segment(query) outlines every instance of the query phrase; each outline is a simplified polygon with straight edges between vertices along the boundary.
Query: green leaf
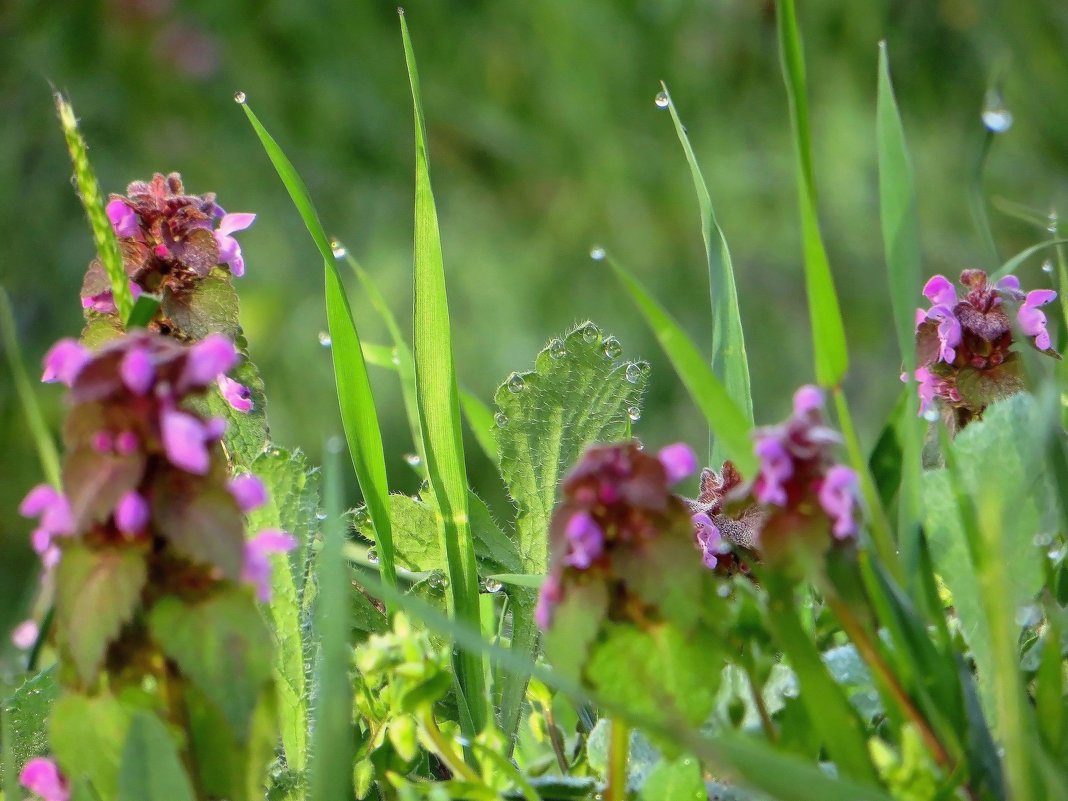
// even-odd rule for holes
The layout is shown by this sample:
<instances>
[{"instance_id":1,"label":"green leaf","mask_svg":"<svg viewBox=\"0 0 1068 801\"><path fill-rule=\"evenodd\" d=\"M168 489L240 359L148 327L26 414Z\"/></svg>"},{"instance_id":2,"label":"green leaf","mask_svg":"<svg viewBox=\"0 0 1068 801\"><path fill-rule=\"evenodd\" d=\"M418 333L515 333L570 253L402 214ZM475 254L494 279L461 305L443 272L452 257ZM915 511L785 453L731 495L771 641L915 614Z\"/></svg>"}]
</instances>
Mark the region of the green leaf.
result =
<instances>
[{"instance_id":1,"label":"green leaf","mask_svg":"<svg viewBox=\"0 0 1068 801\"><path fill-rule=\"evenodd\" d=\"M691 338L648 291L613 259L609 258L609 264L638 307L672 364L675 371L704 417L722 453L733 462L743 475L754 475L757 464L749 434L751 425L742 409L738 406L712 370Z\"/></svg>"},{"instance_id":2,"label":"green leaf","mask_svg":"<svg viewBox=\"0 0 1068 801\"><path fill-rule=\"evenodd\" d=\"M806 282L817 380L821 386L830 387L839 384L848 369L848 357L843 323L829 263L819 227L817 197L812 157L803 48L793 0L777 0L780 55L789 104L794 143Z\"/></svg>"},{"instance_id":3,"label":"green leaf","mask_svg":"<svg viewBox=\"0 0 1068 801\"><path fill-rule=\"evenodd\" d=\"M480 619L478 575L468 507L468 487L444 268L436 209L430 179L426 133L415 58L406 22L401 14L401 30L412 93L416 135L415 235L414 242L414 353L417 397L425 463L440 517L448 567L450 612L462 621L478 625ZM463 732L470 738L481 732L491 717L482 658L462 651L455 661L457 683L470 708L473 730Z\"/></svg>"},{"instance_id":4,"label":"green leaf","mask_svg":"<svg viewBox=\"0 0 1068 801\"><path fill-rule=\"evenodd\" d=\"M112 801L117 796L123 748L131 722L131 712L112 696L105 693L94 697L75 695L64 696L56 702L50 724L50 740L53 753L63 773L73 784L83 779L88 780L99 797L105 801Z\"/></svg>"},{"instance_id":5,"label":"green leaf","mask_svg":"<svg viewBox=\"0 0 1068 801\"><path fill-rule=\"evenodd\" d=\"M221 590L198 602L185 602L171 595L159 600L149 614L148 623L153 637L165 654L177 664L185 676L219 707L238 740L243 743L248 735L252 713L272 674L272 650L270 634L248 588L232 586Z\"/></svg>"},{"instance_id":6,"label":"green leaf","mask_svg":"<svg viewBox=\"0 0 1068 801\"><path fill-rule=\"evenodd\" d=\"M609 600L604 582L596 580L569 587L564 599L554 608L552 625L545 637L546 655L555 672L575 682L581 681L583 669L589 659L591 649L600 631L602 623L607 613Z\"/></svg>"},{"instance_id":7,"label":"green leaf","mask_svg":"<svg viewBox=\"0 0 1068 801\"><path fill-rule=\"evenodd\" d=\"M124 335L124 331L114 315L103 315L90 312L87 316L87 320L80 335L80 342L91 350L96 350L106 343Z\"/></svg>"},{"instance_id":8,"label":"green leaf","mask_svg":"<svg viewBox=\"0 0 1068 801\"><path fill-rule=\"evenodd\" d=\"M515 374L496 391L495 400L499 410L496 431L501 473L509 494L517 507L516 538L523 572L540 576L546 575L549 559L548 530L560 480L590 443L618 441L629 435L628 409L639 408L647 381L648 364L620 361L615 338L605 338L597 326L587 321L537 354L534 372ZM512 593L513 648L528 654L536 653L537 630L533 622L534 593ZM501 720L504 732L510 736L515 731L526 681L522 676L508 676L503 691Z\"/></svg>"},{"instance_id":9,"label":"green leaf","mask_svg":"<svg viewBox=\"0 0 1068 801\"><path fill-rule=\"evenodd\" d=\"M17 785L17 777L25 763L31 758L45 755L49 752L48 737L48 719L59 690L56 680L56 669L52 667L31 677L21 684L3 704L4 732L3 744L4 754L3 774L6 780L9 768Z\"/></svg>"},{"instance_id":10,"label":"green leaf","mask_svg":"<svg viewBox=\"0 0 1068 801\"><path fill-rule=\"evenodd\" d=\"M697 196L708 265L712 309L712 370L731 398L742 411L749 423L753 424L753 414L749 370L731 256L725 236L718 223L709 192L687 134L666 85L661 84L676 131L688 162ZM722 447L716 444L710 462L717 466L726 457Z\"/></svg>"},{"instance_id":11,"label":"green leaf","mask_svg":"<svg viewBox=\"0 0 1068 801\"><path fill-rule=\"evenodd\" d=\"M114 300L121 320L126 320L133 307L133 299L118 241L105 210L105 201L88 158L88 147L78 128L72 105L59 93L54 93L54 100L74 170L75 184L81 201L89 220L97 252L109 279Z\"/></svg>"},{"instance_id":12,"label":"green leaf","mask_svg":"<svg viewBox=\"0 0 1068 801\"><path fill-rule=\"evenodd\" d=\"M662 761L652 772L645 783L639 795L640 801L707 801L708 795L701 772L701 768L697 760L687 756L672 762Z\"/></svg>"},{"instance_id":13,"label":"green leaf","mask_svg":"<svg viewBox=\"0 0 1068 801\"><path fill-rule=\"evenodd\" d=\"M215 332L222 333L232 340L236 340L242 334L238 318L239 312L238 297L227 271L216 267L210 275L196 282L191 289L178 293L165 289L161 302L161 311L182 334L193 340L200 340Z\"/></svg>"},{"instance_id":14,"label":"green leaf","mask_svg":"<svg viewBox=\"0 0 1068 801\"><path fill-rule=\"evenodd\" d=\"M649 776L662 761L662 756L660 752L640 730L631 729L629 735L627 769L627 789L631 792L638 792L645 784ZM590 732L586 744L586 754L590 767L603 777L607 774L611 719L601 717Z\"/></svg>"},{"instance_id":15,"label":"green leaf","mask_svg":"<svg viewBox=\"0 0 1068 801\"><path fill-rule=\"evenodd\" d=\"M460 388L460 401L463 413L469 427L480 447L489 459L496 464L500 459L494 435L495 420L492 412L489 407L473 394Z\"/></svg>"},{"instance_id":16,"label":"green leaf","mask_svg":"<svg viewBox=\"0 0 1068 801\"><path fill-rule=\"evenodd\" d=\"M65 455L62 467L62 486L69 502L76 532L82 531L90 525L105 519L111 514L122 496L140 484L145 471L145 456L140 452L125 454L101 453L90 447L76 447Z\"/></svg>"},{"instance_id":17,"label":"green leaf","mask_svg":"<svg viewBox=\"0 0 1068 801\"><path fill-rule=\"evenodd\" d=\"M127 321L127 327L131 329L136 328L146 328L155 316L161 305L161 300L159 296L148 293L142 293L136 300Z\"/></svg>"},{"instance_id":18,"label":"green leaf","mask_svg":"<svg viewBox=\"0 0 1068 801\"><path fill-rule=\"evenodd\" d=\"M269 433L266 414L266 397L264 383L256 366L248 358L246 353L243 361L229 373L229 377L248 388L254 408L247 412L241 412L233 408L222 396L217 387L211 387L204 399L204 407L208 417L221 417L227 421L227 428L223 441L231 466L235 471L250 470L254 462L269 445ZM244 347L244 339L238 339L239 347Z\"/></svg>"},{"instance_id":19,"label":"green leaf","mask_svg":"<svg viewBox=\"0 0 1068 801\"><path fill-rule=\"evenodd\" d=\"M269 501L263 506L248 513L247 520L248 530L254 533L266 528L281 528L298 539L298 546L290 554L290 581L298 592L302 589L303 573L308 547L319 528L319 468L309 468L305 455L298 449L292 452L276 447L260 454L251 465L251 472L263 482ZM276 598L280 587L285 584L284 576L279 570L274 584Z\"/></svg>"},{"instance_id":20,"label":"green leaf","mask_svg":"<svg viewBox=\"0 0 1068 801\"><path fill-rule=\"evenodd\" d=\"M118 801L193 801L196 797L190 780L184 769L175 744L163 723L153 713L142 711L133 717L123 750L119 781Z\"/></svg>"},{"instance_id":21,"label":"green leaf","mask_svg":"<svg viewBox=\"0 0 1068 801\"><path fill-rule=\"evenodd\" d=\"M388 488L381 432L360 339L332 248L303 182L293 165L247 104L242 104L243 109L323 258L325 274L328 328L331 339L331 353L344 432L359 485L370 510L380 541L380 569L385 581L395 587L396 580L388 506Z\"/></svg>"},{"instance_id":22,"label":"green leaf","mask_svg":"<svg viewBox=\"0 0 1068 801\"><path fill-rule=\"evenodd\" d=\"M129 547L91 550L81 545L75 544L64 548L63 557L58 568L56 584L56 605L58 634L61 645L69 654L83 683L92 686L108 645L117 637L123 625L130 620L138 607L147 576L145 557L140 551Z\"/></svg>"}]
</instances>

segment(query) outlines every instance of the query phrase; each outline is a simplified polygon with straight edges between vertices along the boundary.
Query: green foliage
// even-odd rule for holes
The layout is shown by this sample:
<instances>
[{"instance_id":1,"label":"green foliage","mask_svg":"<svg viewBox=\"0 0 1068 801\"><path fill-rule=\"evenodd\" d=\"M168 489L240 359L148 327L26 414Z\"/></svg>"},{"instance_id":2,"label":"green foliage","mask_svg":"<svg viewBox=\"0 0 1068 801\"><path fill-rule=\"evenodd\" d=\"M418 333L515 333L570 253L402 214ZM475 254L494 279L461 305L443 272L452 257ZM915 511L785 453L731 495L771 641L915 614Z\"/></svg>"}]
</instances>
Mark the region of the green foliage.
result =
<instances>
[{"instance_id":1,"label":"green foliage","mask_svg":"<svg viewBox=\"0 0 1068 801\"><path fill-rule=\"evenodd\" d=\"M167 290L162 297L161 310L183 334L194 340L199 340L214 332L222 333L230 340L237 340L242 333L238 319L238 298L228 272L217 266L207 277L198 280L191 291L177 293Z\"/></svg>"},{"instance_id":2,"label":"green foliage","mask_svg":"<svg viewBox=\"0 0 1068 801\"><path fill-rule=\"evenodd\" d=\"M55 703L50 722L50 740L52 752L63 772L73 784L86 779L101 801L114 801L117 797L124 748L132 719L132 711L111 694L102 693L93 697L72 694L62 697Z\"/></svg>"},{"instance_id":3,"label":"green foliage","mask_svg":"<svg viewBox=\"0 0 1068 801\"><path fill-rule=\"evenodd\" d=\"M176 745L164 724L153 714L141 711L135 714L130 725L122 754L117 801L194 801L196 795L181 762Z\"/></svg>"},{"instance_id":4,"label":"green foliage","mask_svg":"<svg viewBox=\"0 0 1068 801\"><path fill-rule=\"evenodd\" d=\"M661 762L650 774L639 795L640 801L707 801L708 795L698 762L691 757L684 757L674 762Z\"/></svg>"},{"instance_id":5,"label":"green foliage","mask_svg":"<svg viewBox=\"0 0 1068 801\"><path fill-rule=\"evenodd\" d=\"M27 679L3 702L2 711L4 723L3 747L5 756L0 774L6 779L8 768L17 776L27 760L33 757L45 755L48 751L48 718L55 700L59 693L55 668L50 668Z\"/></svg>"}]
</instances>

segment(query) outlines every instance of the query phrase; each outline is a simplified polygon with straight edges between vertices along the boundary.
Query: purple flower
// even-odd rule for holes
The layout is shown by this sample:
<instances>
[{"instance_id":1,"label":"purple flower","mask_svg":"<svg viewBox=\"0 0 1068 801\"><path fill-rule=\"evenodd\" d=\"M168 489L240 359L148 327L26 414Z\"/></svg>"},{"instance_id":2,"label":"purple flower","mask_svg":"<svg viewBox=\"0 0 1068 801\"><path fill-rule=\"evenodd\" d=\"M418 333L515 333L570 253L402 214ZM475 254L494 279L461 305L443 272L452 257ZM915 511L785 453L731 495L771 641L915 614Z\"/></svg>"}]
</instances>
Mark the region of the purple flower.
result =
<instances>
[{"instance_id":1,"label":"purple flower","mask_svg":"<svg viewBox=\"0 0 1068 801\"><path fill-rule=\"evenodd\" d=\"M61 559L62 553L58 546L52 545L39 554L46 572L55 567Z\"/></svg>"},{"instance_id":2,"label":"purple flower","mask_svg":"<svg viewBox=\"0 0 1068 801\"><path fill-rule=\"evenodd\" d=\"M36 642L39 635L39 627L35 620L31 618L24 621L16 626L11 635L11 641L19 650L29 650Z\"/></svg>"},{"instance_id":3,"label":"purple flower","mask_svg":"<svg viewBox=\"0 0 1068 801\"><path fill-rule=\"evenodd\" d=\"M770 503L782 506L787 505L787 496L784 484L793 474L793 466L791 457L781 441L773 433L760 437L753 448L760 461L760 470L755 487L755 494L759 503Z\"/></svg>"},{"instance_id":4,"label":"purple flower","mask_svg":"<svg viewBox=\"0 0 1068 801\"><path fill-rule=\"evenodd\" d=\"M956 356L955 349L961 342L962 332L960 323L953 311L950 307L943 305L935 305L927 312L926 319L938 321L938 336L940 344L939 359L951 365Z\"/></svg>"},{"instance_id":5,"label":"purple flower","mask_svg":"<svg viewBox=\"0 0 1068 801\"><path fill-rule=\"evenodd\" d=\"M61 774L57 765L52 759L37 757L27 761L19 776L19 782L29 790L39 796L44 801L69 801L70 795L69 783Z\"/></svg>"},{"instance_id":6,"label":"purple flower","mask_svg":"<svg viewBox=\"0 0 1068 801\"><path fill-rule=\"evenodd\" d=\"M271 569L270 554L287 552L297 546L297 540L289 534L279 529L269 529L261 532L245 544L245 556L242 574L242 580L255 586L258 599L262 602L269 602L272 594L271 581Z\"/></svg>"},{"instance_id":7,"label":"purple flower","mask_svg":"<svg viewBox=\"0 0 1068 801\"><path fill-rule=\"evenodd\" d=\"M565 534L570 544L569 551L563 563L583 570L588 569L602 552L604 545L604 532L589 512L579 511L570 518L565 529Z\"/></svg>"},{"instance_id":8,"label":"purple flower","mask_svg":"<svg viewBox=\"0 0 1068 801\"><path fill-rule=\"evenodd\" d=\"M677 443L663 447L658 454L658 459L663 466L667 475L668 484L673 484L694 473L697 469L697 459L693 450L684 443Z\"/></svg>"},{"instance_id":9,"label":"purple flower","mask_svg":"<svg viewBox=\"0 0 1068 801\"><path fill-rule=\"evenodd\" d=\"M806 416L810 412L818 410L822 408L824 404L824 399L823 392L817 387L813 385L804 385L797 390L793 397L793 402L794 416L799 418Z\"/></svg>"},{"instance_id":10,"label":"purple flower","mask_svg":"<svg viewBox=\"0 0 1068 801\"><path fill-rule=\"evenodd\" d=\"M206 387L220 375L226 373L235 366L239 358L236 348L227 337L217 332L209 335L190 349L180 382L184 386Z\"/></svg>"},{"instance_id":11,"label":"purple flower","mask_svg":"<svg viewBox=\"0 0 1068 801\"><path fill-rule=\"evenodd\" d=\"M543 630L547 630L551 623L553 609L563 598L562 588L558 575L550 574L544 581L541 587L537 604L534 615L536 624Z\"/></svg>"},{"instance_id":12,"label":"purple flower","mask_svg":"<svg viewBox=\"0 0 1068 801\"><path fill-rule=\"evenodd\" d=\"M57 341L44 357L44 369L41 381L47 383L60 382L70 386L86 363L90 360L91 356L90 352L74 339L67 338Z\"/></svg>"},{"instance_id":13,"label":"purple flower","mask_svg":"<svg viewBox=\"0 0 1068 801\"><path fill-rule=\"evenodd\" d=\"M104 314L111 314L117 312L117 307L115 303L112 291L108 289L96 294L83 297L81 301L83 308L98 312ZM132 297L136 300L143 292L142 287L132 280L129 280L128 283Z\"/></svg>"},{"instance_id":14,"label":"purple flower","mask_svg":"<svg viewBox=\"0 0 1068 801\"><path fill-rule=\"evenodd\" d=\"M127 430L119 433L115 438L115 450L122 455L127 455L134 452L139 446L139 440L136 434L132 431Z\"/></svg>"},{"instance_id":15,"label":"purple flower","mask_svg":"<svg viewBox=\"0 0 1068 801\"><path fill-rule=\"evenodd\" d=\"M935 275L926 283L921 293L930 300L933 305L944 305L951 309L957 304L957 295L955 285L942 275Z\"/></svg>"},{"instance_id":16,"label":"purple flower","mask_svg":"<svg viewBox=\"0 0 1068 801\"><path fill-rule=\"evenodd\" d=\"M124 534L134 535L143 531L149 520L150 514L149 504L145 498L135 490L131 490L123 495L115 508L114 515L116 527Z\"/></svg>"},{"instance_id":17,"label":"purple flower","mask_svg":"<svg viewBox=\"0 0 1068 801\"><path fill-rule=\"evenodd\" d=\"M996 283L997 289L1007 292L1012 295L1022 298L1023 296L1019 279L1013 275L1006 275Z\"/></svg>"},{"instance_id":18,"label":"purple flower","mask_svg":"<svg viewBox=\"0 0 1068 801\"><path fill-rule=\"evenodd\" d=\"M723 552L724 542L720 530L706 513L701 512L693 515L691 519L695 526L695 538L698 546L702 552L704 565L710 569L715 568L718 562L718 554Z\"/></svg>"},{"instance_id":19,"label":"purple flower","mask_svg":"<svg viewBox=\"0 0 1068 801\"><path fill-rule=\"evenodd\" d=\"M267 491L260 479L250 473L233 477L228 483L228 490L235 499L242 512L246 513L263 505L268 501Z\"/></svg>"},{"instance_id":20,"label":"purple flower","mask_svg":"<svg viewBox=\"0 0 1068 801\"><path fill-rule=\"evenodd\" d=\"M858 482L857 474L850 468L843 465L834 465L827 473L818 491L818 499L823 509L834 522L832 533L838 539L845 539L856 532L856 522L853 514L855 489Z\"/></svg>"},{"instance_id":21,"label":"purple flower","mask_svg":"<svg viewBox=\"0 0 1068 801\"><path fill-rule=\"evenodd\" d=\"M103 430L93 434L91 441L92 448L98 453L103 454L111 453L115 445L115 439L109 431Z\"/></svg>"},{"instance_id":22,"label":"purple flower","mask_svg":"<svg viewBox=\"0 0 1068 801\"><path fill-rule=\"evenodd\" d=\"M106 213L117 236L131 238L136 236L140 231L140 224L136 212L121 199L114 199L107 204Z\"/></svg>"},{"instance_id":23,"label":"purple flower","mask_svg":"<svg viewBox=\"0 0 1068 801\"><path fill-rule=\"evenodd\" d=\"M1021 329L1026 335L1035 337L1034 344L1040 350L1048 350L1051 346L1050 337L1046 329L1047 323L1045 314L1036 308L1053 301L1058 295L1055 291L1047 289L1039 289L1028 292L1025 299L1018 312L1017 319Z\"/></svg>"},{"instance_id":24,"label":"purple flower","mask_svg":"<svg viewBox=\"0 0 1068 801\"><path fill-rule=\"evenodd\" d=\"M244 263L240 245L231 234L248 228L255 219L256 215L252 213L234 213L223 216L219 223L219 227L214 233L218 247L220 263L229 265L232 273L236 278L244 275Z\"/></svg>"},{"instance_id":25,"label":"purple flower","mask_svg":"<svg viewBox=\"0 0 1068 801\"><path fill-rule=\"evenodd\" d=\"M246 413L252 410L254 404L251 398L251 392L249 388L224 375L219 375L216 381L224 400L234 409L239 412Z\"/></svg>"},{"instance_id":26,"label":"purple flower","mask_svg":"<svg viewBox=\"0 0 1068 801\"><path fill-rule=\"evenodd\" d=\"M151 387L155 377L155 368L152 356L146 348L136 347L127 351L122 360L120 367L120 374L123 382L130 391L137 395L145 395Z\"/></svg>"},{"instance_id":27,"label":"purple flower","mask_svg":"<svg viewBox=\"0 0 1068 801\"><path fill-rule=\"evenodd\" d=\"M214 430L193 415L170 409L163 412L161 422L163 444L169 460L173 465L194 474L203 475L208 472L210 460L207 444L215 439Z\"/></svg>"},{"instance_id":28,"label":"purple flower","mask_svg":"<svg viewBox=\"0 0 1068 801\"><path fill-rule=\"evenodd\" d=\"M75 531L70 507L66 497L53 487L47 484L39 484L30 491L20 504L19 511L22 516L27 518L38 517L40 521L40 528L51 534L71 534Z\"/></svg>"}]
</instances>

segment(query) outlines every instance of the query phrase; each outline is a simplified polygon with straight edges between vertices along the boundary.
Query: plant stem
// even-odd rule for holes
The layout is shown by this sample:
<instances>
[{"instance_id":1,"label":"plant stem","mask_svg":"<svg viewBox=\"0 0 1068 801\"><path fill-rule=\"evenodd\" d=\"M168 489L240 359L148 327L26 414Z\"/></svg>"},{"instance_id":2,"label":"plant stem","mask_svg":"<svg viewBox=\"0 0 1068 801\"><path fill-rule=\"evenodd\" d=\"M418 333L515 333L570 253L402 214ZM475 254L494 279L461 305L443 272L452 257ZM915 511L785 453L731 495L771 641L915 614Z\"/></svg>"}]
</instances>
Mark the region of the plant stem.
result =
<instances>
[{"instance_id":1,"label":"plant stem","mask_svg":"<svg viewBox=\"0 0 1068 801\"><path fill-rule=\"evenodd\" d=\"M437 726L430 708L428 707L419 714L419 721L436 754L454 775L466 781L481 785L483 783L481 777L464 760L454 749L452 744Z\"/></svg>"},{"instance_id":2,"label":"plant stem","mask_svg":"<svg viewBox=\"0 0 1068 801\"><path fill-rule=\"evenodd\" d=\"M626 723L621 718L612 718L610 722L610 737L608 757L608 771L605 801L625 801L627 785L627 768L630 730Z\"/></svg>"},{"instance_id":3,"label":"plant stem","mask_svg":"<svg viewBox=\"0 0 1068 801\"><path fill-rule=\"evenodd\" d=\"M544 708L544 714L549 737L551 745L557 760L558 765L562 775L567 776L569 771L569 764L566 756L565 745L559 729L556 725L551 703Z\"/></svg>"},{"instance_id":4,"label":"plant stem","mask_svg":"<svg viewBox=\"0 0 1068 801\"><path fill-rule=\"evenodd\" d=\"M749 684L753 701L761 721L762 727L769 742L774 744L777 740L778 734L763 697L763 688L757 680L752 668L746 667L745 671Z\"/></svg>"}]
</instances>

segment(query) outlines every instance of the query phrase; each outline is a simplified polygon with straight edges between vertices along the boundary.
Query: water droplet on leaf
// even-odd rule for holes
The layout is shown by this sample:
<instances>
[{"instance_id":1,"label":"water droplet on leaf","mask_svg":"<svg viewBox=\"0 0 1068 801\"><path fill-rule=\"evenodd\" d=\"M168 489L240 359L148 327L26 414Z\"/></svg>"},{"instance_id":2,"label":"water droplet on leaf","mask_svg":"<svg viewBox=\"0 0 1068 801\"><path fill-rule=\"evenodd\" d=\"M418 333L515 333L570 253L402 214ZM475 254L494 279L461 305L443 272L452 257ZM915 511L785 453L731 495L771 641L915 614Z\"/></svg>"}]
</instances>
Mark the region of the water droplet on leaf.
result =
<instances>
[{"instance_id":1,"label":"water droplet on leaf","mask_svg":"<svg viewBox=\"0 0 1068 801\"><path fill-rule=\"evenodd\" d=\"M557 359L564 357L566 354L566 348L562 340L558 339L554 339L550 342L549 349L549 353L552 358Z\"/></svg>"},{"instance_id":2,"label":"water droplet on leaf","mask_svg":"<svg viewBox=\"0 0 1068 801\"><path fill-rule=\"evenodd\" d=\"M667 108L670 104L670 99L668 95L665 91L660 91L655 95L654 101L657 107L662 108Z\"/></svg>"},{"instance_id":3,"label":"water droplet on leaf","mask_svg":"<svg viewBox=\"0 0 1068 801\"><path fill-rule=\"evenodd\" d=\"M1047 554L1049 559L1057 564L1062 561L1068 553L1068 546L1062 544L1061 546L1050 549Z\"/></svg>"},{"instance_id":4,"label":"water droplet on leaf","mask_svg":"<svg viewBox=\"0 0 1068 801\"><path fill-rule=\"evenodd\" d=\"M637 383L642 376L643 372L640 366L635 363L631 363L626 366L625 376L627 381L633 384Z\"/></svg>"},{"instance_id":5,"label":"water droplet on leaf","mask_svg":"<svg viewBox=\"0 0 1068 801\"><path fill-rule=\"evenodd\" d=\"M234 101L239 104L246 104L246 94L242 91L239 90L234 93Z\"/></svg>"},{"instance_id":6,"label":"water droplet on leaf","mask_svg":"<svg viewBox=\"0 0 1068 801\"><path fill-rule=\"evenodd\" d=\"M990 90L986 95L981 116L983 123L990 132L997 134L1004 133L1010 129L1013 123L1013 115L1005 106L1000 92L996 90Z\"/></svg>"},{"instance_id":7,"label":"water droplet on leaf","mask_svg":"<svg viewBox=\"0 0 1068 801\"><path fill-rule=\"evenodd\" d=\"M379 555L376 549L372 548L366 552L366 558L369 564L373 565L377 565L380 560Z\"/></svg>"},{"instance_id":8,"label":"water droplet on leaf","mask_svg":"<svg viewBox=\"0 0 1068 801\"><path fill-rule=\"evenodd\" d=\"M584 341L591 344L597 340L600 334L598 327L593 322L586 322L579 330Z\"/></svg>"},{"instance_id":9,"label":"water droplet on leaf","mask_svg":"<svg viewBox=\"0 0 1068 801\"><path fill-rule=\"evenodd\" d=\"M722 598L726 598L730 596L731 592L731 588L729 584L725 583L721 583L717 588L716 592L718 596Z\"/></svg>"},{"instance_id":10,"label":"water droplet on leaf","mask_svg":"<svg viewBox=\"0 0 1068 801\"><path fill-rule=\"evenodd\" d=\"M605 259L606 253L605 249L600 246L593 246L590 251L590 256L592 260L597 261L601 261Z\"/></svg>"},{"instance_id":11,"label":"water droplet on leaf","mask_svg":"<svg viewBox=\"0 0 1068 801\"><path fill-rule=\"evenodd\" d=\"M1049 233L1056 234L1058 229L1058 216L1055 210L1051 210L1047 218L1047 230Z\"/></svg>"},{"instance_id":12,"label":"water droplet on leaf","mask_svg":"<svg viewBox=\"0 0 1068 801\"><path fill-rule=\"evenodd\" d=\"M330 335L327 331L320 331L317 338L320 345L327 348L331 347L332 343L332 339Z\"/></svg>"},{"instance_id":13,"label":"water droplet on leaf","mask_svg":"<svg viewBox=\"0 0 1068 801\"><path fill-rule=\"evenodd\" d=\"M484 585L485 591L489 593L498 593L502 588L502 583L494 578L485 578Z\"/></svg>"},{"instance_id":14,"label":"water droplet on leaf","mask_svg":"<svg viewBox=\"0 0 1068 801\"><path fill-rule=\"evenodd\" d=\"M523 391L526 385L525 380L522 376L515 372L513 372L507 380L507 385L510 392L517 394Z\"/></svg>"},{"instance_id":15,"label":"water droplet on leaf","mask_svg":"<svg viewBox=\"0 0 1068 801\"><path fill-rule=\"evenodd\" d=\"M495 416L495 422L498 427L502 428L507 425L508 421L508 417L502 412L498 412Z\"/></svg>"},{"instance_id":16,"label":"water droplet on leaf","mask_svg":"<svg viewBox=\"0 0 1068 801\"><path fill-rule=\"evenodd\" d=\"M603 349L605 356L611 359L617 358L622 352L622 344L614 337L608 337L603 344Z\"/></svg>"},{"instance_id":17,"label":"water droplet on leaf","mask_svg":"<svg viewBox=\"0 0 1068 801\"><path fill-rule=\"evenodd\" d=\"M449 581L444 572L435 569L428 578L429 585L435 589L444 589L448 587Z\"/></svg>"},{"instance_id":18,"label":"water droplet on leaf","mask_svg":"<svg viewBox=\"0 0 1068 801\"><path fill-rule=\"evenodd\" d=\"M936 422L939 418L939 414L937 410L932 406L923 413L923 417L926 421L931 422Z\"/></svg>"},{"instance_id":19,"label":"water droplet on leaf","mask_svg":"<svg viewBox=\"0 0 1068 801\"><path fill-rule=\"evenodd\" d=\"M1046 260L1042 265L1042 269L1044 273L1051 274L1054 269L1052 261ZM1054 225L1054 229L1053 233L1055 233L1056 229Z\"/></svg>"},{"instance_id":20,"label":"water droplet on leaf","mask_svg":"<svg viewBox=\"0 0 1068 801\"><path fill-rule=\"evenodd\" d=\"M640 420L641 414L641 410L636 406L632 406L628 408L627 413L629 418L632 422L636 422Z\"/></svg>"},{"instance_id":21,"label":"water droplet on leaf","mask_svg":"<svg viewBox=\"0 0 1068 801\"><path fill-rule=\"evenodd\" d=\"M1052 535L1047 532L1039 532L1034 535L1033 540L1034 547L1043 548L1047 547L1052 543L1053 539Z\"/></svg>"}]
</instances>

